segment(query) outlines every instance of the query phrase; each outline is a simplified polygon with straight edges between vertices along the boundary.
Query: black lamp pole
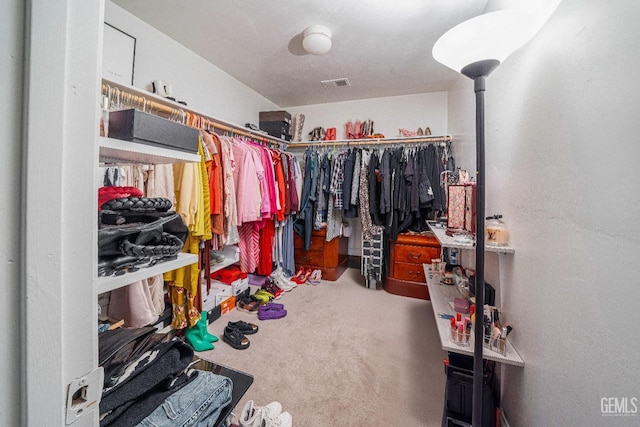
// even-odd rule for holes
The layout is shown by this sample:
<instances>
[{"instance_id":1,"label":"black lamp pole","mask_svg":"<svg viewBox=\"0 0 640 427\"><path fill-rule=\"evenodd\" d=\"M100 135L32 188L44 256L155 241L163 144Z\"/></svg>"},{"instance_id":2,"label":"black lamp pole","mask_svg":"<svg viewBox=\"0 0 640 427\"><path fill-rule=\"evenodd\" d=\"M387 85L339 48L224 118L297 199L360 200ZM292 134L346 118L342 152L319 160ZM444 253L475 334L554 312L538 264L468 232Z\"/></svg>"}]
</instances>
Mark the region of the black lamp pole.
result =
<instances>
[{"instance_id":1,"label":"black lamp pole","mask_svg":"<svg viewBox=\"0 0 640 427\"><path fill-rule=\"evenodd\" d=\"M482 413L484 375L483 368L483 317L484 293L485 221L485 132L484 125L485 119L484 96L487 76L500 64L498 60L483 60L468 65L461 70L462 74L474 80L474 88L476 99L476 199L476 272L475 286L476 308L476 315L474 339L474 361L472 427L482 427Z\"/></svg>"}]
</instances>

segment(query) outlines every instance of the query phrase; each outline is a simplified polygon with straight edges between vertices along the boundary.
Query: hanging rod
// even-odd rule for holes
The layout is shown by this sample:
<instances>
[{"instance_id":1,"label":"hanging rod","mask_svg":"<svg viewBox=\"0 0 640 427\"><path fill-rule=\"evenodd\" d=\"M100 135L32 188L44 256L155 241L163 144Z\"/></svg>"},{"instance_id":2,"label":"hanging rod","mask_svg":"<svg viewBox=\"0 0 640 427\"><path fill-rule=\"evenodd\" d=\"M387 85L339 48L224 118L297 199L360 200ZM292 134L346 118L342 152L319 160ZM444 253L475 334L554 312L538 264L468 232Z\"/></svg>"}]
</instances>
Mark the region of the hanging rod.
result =
<instances>
[{"instance_id":1,"label":"hanging rod","mask_svg":"<svg viewBox=\"0 0 640 427\"><path fill-rule=\"evenodd\" d=\"M324 146L350 145L359 146L374 146L381 145L425 143L445 143L453 141L451 135L445 135L443 136L423 136L409 137L387 138L371 138L347 140L312 141L301 143L294 142L289 144L289 149L297 147Z\"/></svg>"},{"instance_id":2,"label":"hanging rod","mask_svg":"<svg viewBox=\"0 0 640 427\"><path fill-rule=\"evenodd\" d=\"M176 119L183 113L194 115L200 119L200 128L226 131L266 143L276 144L280 147L286 147L289 143L281 139L268 135L252 131L252 130L201 114L178 103L147 92L140 89L114 82L103 78L102 81L102 95L109 96L110 88L118 91L122 101L131 106L149 112L156 112L165 118Z\"/></svg>"}]
</instances>

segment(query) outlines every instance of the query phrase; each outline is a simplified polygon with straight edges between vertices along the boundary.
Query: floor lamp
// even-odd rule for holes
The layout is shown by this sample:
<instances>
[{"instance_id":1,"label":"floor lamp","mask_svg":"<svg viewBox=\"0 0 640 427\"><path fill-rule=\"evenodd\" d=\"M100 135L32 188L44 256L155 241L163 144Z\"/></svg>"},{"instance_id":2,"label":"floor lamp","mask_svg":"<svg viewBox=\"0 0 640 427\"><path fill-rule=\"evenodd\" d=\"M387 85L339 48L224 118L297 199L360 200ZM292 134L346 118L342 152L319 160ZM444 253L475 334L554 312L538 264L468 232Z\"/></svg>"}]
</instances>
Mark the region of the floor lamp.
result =
<instances>
[{"instance_id":1,"label":"floor lamp","mask_svg":"<svg viewBox=\"0 0 640 427\"><path fill-rule=\"evenodd\" d=\"M478 313L474 335L474 361L472 426L477 427L482 426L483 378L483 329L482 324L484 300L485 212L485 118L484 95L487 76L513 52L533 36L534 23L529 14L516 10L502 10L484 14L463 22L442 35L433 48L432 52L434 59L446 66L474 80L476 106L476 273L475 288L476 306Z\"/></svg>"}]
</instances>

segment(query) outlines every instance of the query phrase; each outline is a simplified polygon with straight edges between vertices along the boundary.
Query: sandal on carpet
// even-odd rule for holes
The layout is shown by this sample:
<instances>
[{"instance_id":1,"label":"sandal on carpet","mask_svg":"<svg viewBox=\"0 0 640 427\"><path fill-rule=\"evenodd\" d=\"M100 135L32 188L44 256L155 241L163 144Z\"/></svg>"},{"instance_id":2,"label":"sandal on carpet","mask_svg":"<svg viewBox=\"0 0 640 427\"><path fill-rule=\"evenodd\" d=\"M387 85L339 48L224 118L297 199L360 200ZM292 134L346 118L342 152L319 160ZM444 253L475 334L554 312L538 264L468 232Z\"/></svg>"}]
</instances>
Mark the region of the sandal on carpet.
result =
<instances>
[{"instance_id":1,"label":"sandal on carpet","mask_svg":"<svg viewBox=\"0 0 640 427\"><path fill-rule=\"evenodd\" d=\"M308 280L309 283L313 285L319 285L321 282L322 273L320 269L316 269L315 271L314 269Z\"/></svg>"},{"instance_id":2,"label":"sandal on carpet","mask_svg":"<svg viewBox=\"0 0 640 427\"><path fill-rule=\"evenodd\" d=\"M258 310L260 306L260 302L256 298L255 300L247 296L248 297L242 297L237 301L236 306L238 310L251 314L257 314Z\"/></svg>"},{"instance_id":3,"label":"sandal on carpet","mask_svg":"<svg viewBox=\"0 0 640 427\"><path fill-rule=\"evenodd\" d=\"M236 349L242 350L248 348L251 343L239 329L231 328L227 326L224 331L223 340Z\"/></svg>"},{"instance_id":4,"label":"sandal on carpet","mask_svg":"<svg viewBox=\"0 0 640 427\"><path fill-rule=\"evenodd\" d=\"M297 277L297 276L291 279L293 281L298 284L303 284L307 282L312 273L312 270L309 268L308 267L305 271L304 275L301 277Z\"/></svg>"},{"instance_id":5,"label":"sandal on carpet","mask_svg":"<svg viewBox=\"0 0 640 427\"><path fill-rule=\"evenodd\" d=\"M239 321L233 322L229 321L227 327L236 329L240 330L243 334L248 335L254 334L258 332L258 326L244 321Z\"/></svg>"},{"instance_id":6,"label":"sandal on carpet","mask_svg":"<svg viewBox=\"0 0 640 427\"><path fill-rule=\"evenodd\" d=\"M301 266L297 273L291 278L290 279L290 280L297 279L302 279L306 272L306 271L305 267Z\"/></svg>"}]
</instances>

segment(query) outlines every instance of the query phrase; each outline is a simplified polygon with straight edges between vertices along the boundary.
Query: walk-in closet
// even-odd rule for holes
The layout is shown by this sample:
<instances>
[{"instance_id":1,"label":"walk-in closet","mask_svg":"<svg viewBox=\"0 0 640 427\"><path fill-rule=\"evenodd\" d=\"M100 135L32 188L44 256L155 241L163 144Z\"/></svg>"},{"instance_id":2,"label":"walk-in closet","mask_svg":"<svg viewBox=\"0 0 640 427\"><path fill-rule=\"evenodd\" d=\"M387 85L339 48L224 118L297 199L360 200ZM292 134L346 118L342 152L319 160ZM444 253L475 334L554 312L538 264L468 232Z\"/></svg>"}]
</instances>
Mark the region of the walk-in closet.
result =
<instances>
[{"instance_id":1,"label":"walk-in closet","mask_svg":"<svg viewBox=\"0 0 640 427\"><path fill-rule=\"evenodd\" d=\"M2 103L0 135L0 252L2 257L0 315L5 331L1 359L8 368L0 380L0 426L209 426L214 427L471 426L634 426L639 424L638 343L632 331L639 292L634 267L640 262L640 234L632 225L640 213L638 180L632 176L640 157L635 141L640 90L633 73L640 65L634 42L640 38L640 9L634 1L556 0L407 1L403 2L286 1L54 0L48 2L9 0L0 5Z\"/></svg>"}]
</instances>

